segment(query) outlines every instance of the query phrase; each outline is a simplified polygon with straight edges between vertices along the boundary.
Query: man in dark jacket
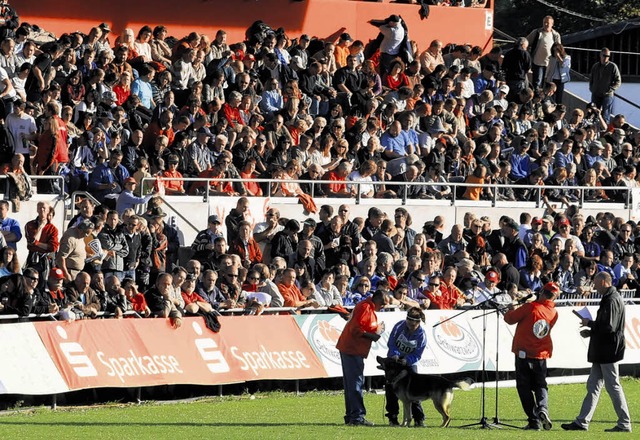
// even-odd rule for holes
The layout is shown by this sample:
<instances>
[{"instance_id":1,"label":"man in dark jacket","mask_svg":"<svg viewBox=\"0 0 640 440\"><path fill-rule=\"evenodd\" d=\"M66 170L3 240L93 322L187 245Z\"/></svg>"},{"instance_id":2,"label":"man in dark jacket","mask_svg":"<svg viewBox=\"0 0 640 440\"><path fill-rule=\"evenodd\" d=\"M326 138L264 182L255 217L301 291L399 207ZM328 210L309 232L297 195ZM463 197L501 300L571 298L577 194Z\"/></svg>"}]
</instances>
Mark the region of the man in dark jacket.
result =
<instances>
[{"instance_id":1,"label":"man in dark jacket","mask_svg":"<svg viewBox=\"0 0 640 440\"><path fill-rule=\"evenodd\" d=\"M102 264L102 270L106 277L111 274L116 275L119 279L123 278L124 273L124 258L128 256L129 252L128 244L125 235L119 222L119 216L117 211L109 211L104 227L98 236L103 250L107 253Z\"/></svg>"},{"instance_id":2,"label":"man in dark jacket","mask_svg":"<svg viewBox=\"0 0 640 440\"><path fill-rule=\"evenodd\" d=\"M594 286L596 290L602 297L596 318L592 320L588 317L582 317L582 325L588 327L580 332L582 337L590 337L587 358L592 365L587 384L587 395L584 400L579 414L573 422L561 425L564 430L571 430L586 431L595 411L601 390L604 385L611 399L618 418L616 426L604 431L609 432L631 432L631 421L625 395L619 380L618 362L624 358L625 346L624 328L625 322L625 307L621 296L612 283L612 277L607 272L601 272L594 277Z\"/></svg>"}]
</instances>

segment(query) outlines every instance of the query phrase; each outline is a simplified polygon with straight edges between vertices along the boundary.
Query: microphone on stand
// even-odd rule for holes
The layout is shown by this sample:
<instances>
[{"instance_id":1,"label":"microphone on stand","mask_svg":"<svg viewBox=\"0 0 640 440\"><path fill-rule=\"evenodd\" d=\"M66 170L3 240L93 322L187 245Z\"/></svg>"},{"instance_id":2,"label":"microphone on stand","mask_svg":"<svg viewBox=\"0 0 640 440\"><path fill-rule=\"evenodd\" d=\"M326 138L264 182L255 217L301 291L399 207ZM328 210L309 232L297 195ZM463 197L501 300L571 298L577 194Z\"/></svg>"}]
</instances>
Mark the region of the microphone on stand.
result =
<instances>
[{"instance_id":1,"label":"microphone on stand","mask_svg":"<svg viewBox=\"0 0 640 440\"><path fill-rule=\"evenodd\" d=\"M517 304L523 304L527 302L530 299L535 296L533 293L530 293L524 297L520 298L517 302Z\"/></svg>"}]
</instances>

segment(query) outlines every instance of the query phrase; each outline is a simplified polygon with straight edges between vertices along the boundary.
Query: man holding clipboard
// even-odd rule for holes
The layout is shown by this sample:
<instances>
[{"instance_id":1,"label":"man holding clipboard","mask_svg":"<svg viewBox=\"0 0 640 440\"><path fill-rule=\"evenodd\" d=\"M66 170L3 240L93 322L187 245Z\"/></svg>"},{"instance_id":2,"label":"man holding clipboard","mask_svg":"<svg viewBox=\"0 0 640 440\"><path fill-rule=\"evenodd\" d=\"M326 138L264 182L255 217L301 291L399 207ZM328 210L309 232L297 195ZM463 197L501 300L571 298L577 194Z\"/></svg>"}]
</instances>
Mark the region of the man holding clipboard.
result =
<instances>
[{"instance_id":1,"label":"man holding clipboard","mask_svg":"<svg viewBox=\"0 0 640 440\"><path fill-rule=\"evenodd\" d=\"M573 422L560 425L565 430L586 431L595 411L603 384L612 400L618 418L617 425L604 431L609 432L631 432L631 420L625 395L619 380L618 362L624 358L625 344L624 330L625 320L625 307L621 296L612 283L611 275L605 272L599 272L594 279L594 288L602 297L595 321L584 313L575 313L581 318L581 325L589 328L581 330L581 336L590 338L588 350L588 361L593 364L587 381L587 394L584 400L579 414Z\"/></svg>"}]
</instances>

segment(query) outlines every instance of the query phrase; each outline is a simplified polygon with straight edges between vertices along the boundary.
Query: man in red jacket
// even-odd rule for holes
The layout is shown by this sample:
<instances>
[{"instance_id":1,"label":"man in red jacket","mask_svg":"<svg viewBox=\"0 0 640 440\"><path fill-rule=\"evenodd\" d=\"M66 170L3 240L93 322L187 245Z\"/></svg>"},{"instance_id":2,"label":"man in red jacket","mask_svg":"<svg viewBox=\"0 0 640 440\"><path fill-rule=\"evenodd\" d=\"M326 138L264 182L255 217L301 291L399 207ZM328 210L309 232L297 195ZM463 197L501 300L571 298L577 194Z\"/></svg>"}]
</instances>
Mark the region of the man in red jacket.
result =
<instances>
[{"instance_id":1,"label":"man in red jacket","mask_svg":"<svg viewBox=\"0 0 640 440\"><path fill-rule=\"evenodd\" d=\"M545 284L536 301L527 303L516 309L511 306L509 311L505 314L504 319L507 324L517 324L512 350L516 355L516 383L519 396L524 410L528 418L528 425L523 429L532 430L540 430L541 426L546 430L550 430L552 426L548 411L548 390L546 381L547 369L546 360L552 356L553 345L550 333L558 318L554 301L560 293L560 288L555 282Z\"/></svg>"},{"instance_id":2,"label":"man in red jacket","mask_svg":"<svg viewBox=\"0 0 640 440\"><path fill-rule=\"evenodd\" d=\"M379 323L375 312L379 311L386 303L386 297L383 291L377 290L371 297L358 303L353 310L351 318L345 327L337 343L337 348L340 352L344 384L346 412L344 418L345 424L352 425L373 426L373 423L365 419L366 412L363 399L364 371L364 359L368 356L372 343L379 339L385 328L383 322Z\"/></svg>"}]
</instances>

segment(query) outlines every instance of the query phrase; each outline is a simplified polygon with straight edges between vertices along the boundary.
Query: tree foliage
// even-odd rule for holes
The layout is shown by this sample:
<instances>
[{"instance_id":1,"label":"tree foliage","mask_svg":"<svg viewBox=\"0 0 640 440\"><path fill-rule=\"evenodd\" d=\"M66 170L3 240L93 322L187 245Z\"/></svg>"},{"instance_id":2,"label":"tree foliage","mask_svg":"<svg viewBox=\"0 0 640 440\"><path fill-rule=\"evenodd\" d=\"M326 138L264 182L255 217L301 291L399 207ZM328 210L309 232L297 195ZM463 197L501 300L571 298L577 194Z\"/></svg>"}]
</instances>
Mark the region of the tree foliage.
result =
<instances>
[{"instance_id":1,"label":"tree foliage","mask_svg":"<svg viewBox=\"0 0 640 440\"><path fill-rule=\"evenodd\" d=\"M496 0L495 7L495 27L500 30L514 37L525 36L532 30L541 26L543 17L547 15L553 16L555 21L554 28L562 34L568 34L585 30L604 25L635 18L640 16L640 0L546 0L546 2L576 13L603 20L599 21L587 19L561 11L555 8L547 6L535 0Z\"/></svg>"}]
</instances>

